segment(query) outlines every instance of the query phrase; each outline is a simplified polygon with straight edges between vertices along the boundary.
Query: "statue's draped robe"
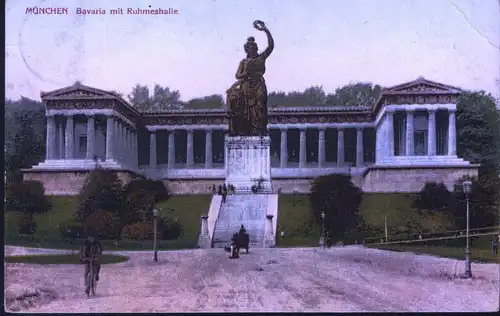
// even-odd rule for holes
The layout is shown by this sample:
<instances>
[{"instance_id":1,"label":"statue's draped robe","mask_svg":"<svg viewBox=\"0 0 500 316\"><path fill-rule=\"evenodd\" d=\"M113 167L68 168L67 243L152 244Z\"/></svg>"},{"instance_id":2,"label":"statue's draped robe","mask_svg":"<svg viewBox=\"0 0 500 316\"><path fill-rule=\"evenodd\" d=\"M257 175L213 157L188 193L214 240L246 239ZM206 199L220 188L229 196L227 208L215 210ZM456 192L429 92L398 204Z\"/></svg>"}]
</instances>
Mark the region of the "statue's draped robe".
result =
<instances>
[{"instance_id":1,"label":"statue's draped robe","mask_svg":"<svg viewBox=\"0 0 500 316\"><path fill-rule=\"evenodd\" d=\"M265 136L268 134L267 129L268 120L267 113L267 89L263 75L265 72L265 56L260 55L255 58L248 58L242 61L248 75L228 90L227 100L230 116L229 121L230 136Z\"/></svg>"}]
</instances>

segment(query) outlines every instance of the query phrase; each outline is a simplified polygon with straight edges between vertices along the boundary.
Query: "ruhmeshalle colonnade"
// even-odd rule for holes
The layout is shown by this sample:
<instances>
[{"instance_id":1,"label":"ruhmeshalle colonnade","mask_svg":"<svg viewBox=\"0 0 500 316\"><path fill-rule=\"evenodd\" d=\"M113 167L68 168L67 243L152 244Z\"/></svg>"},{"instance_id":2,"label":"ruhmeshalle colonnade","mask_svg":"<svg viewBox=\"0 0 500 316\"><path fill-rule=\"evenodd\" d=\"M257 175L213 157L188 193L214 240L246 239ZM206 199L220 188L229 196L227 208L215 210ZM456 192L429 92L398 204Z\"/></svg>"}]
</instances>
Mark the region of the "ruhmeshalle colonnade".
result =
<instances>
[{"instance_id":1,"label":"ruhmeshalle colonnade","mask_svg":"<svg viewBox=\"0 0 500 316\"><path fill-rule=\"evenodd\" d=\"M310 180L316 176L334 172L351 173L356 183L365 191L378 192L417 192L425 181L443 181L449 186L460 176L477 173L477 167L456 156L456 103L460 89L421 78L413 81L385 89L374 105L307 107L270 107L268 127L271 141L271 171L274 187L287 191L307 191ZM47 148L45 161L25 171L25 178L38 179L44 182L49 193L58 194L75 194L64 186L70 177L73 184L84 178L84 174L95 167L94 156L98 157L100 166L116 170L125 178L140 177L169 180L172 190L181 193L206 192L210 184L218 183L225 178L227 155L224 141L228 134L228 124L226 109L174 110L158 112L139 112L117 94L76 83L72 86L46 93L42 92L41 97L46 106L47 126ZM405 178L412 175L417 181Z\"/></svg>"}]
</instances>

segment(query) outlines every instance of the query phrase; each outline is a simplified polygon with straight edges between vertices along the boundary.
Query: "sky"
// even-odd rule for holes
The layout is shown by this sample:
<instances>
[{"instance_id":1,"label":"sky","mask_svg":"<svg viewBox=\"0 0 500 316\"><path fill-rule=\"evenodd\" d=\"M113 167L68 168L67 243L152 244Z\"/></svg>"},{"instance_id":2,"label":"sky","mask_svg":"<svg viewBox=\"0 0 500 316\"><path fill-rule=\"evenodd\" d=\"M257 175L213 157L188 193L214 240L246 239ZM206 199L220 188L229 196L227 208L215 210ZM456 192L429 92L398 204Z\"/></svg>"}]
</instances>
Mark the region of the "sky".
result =
<instances>
[{"instance_id":1,"label":"sky","mask_svg":"<svg viewBox=\"0 0 500 316\"><path fill-rule=\"evenodd\" d=\"M222 93L235 81L234 77L239 61L244 58L243 46L248 36L255 36L261 52L267 45L265 33L252 28L253 20L263 20L275 39L275 50L267 61L265 76L269 91L301 91L313 85L321 85L327 93L351 82L372 82L388 87L422 77L435 81L472 90L485 90L500 98L500 0L204 0L108 0L104 1L86 0L62 1L40 0L6 1L6 98L16 99L23 96L39 100L40 91L49 91L71 85L78 80L86 85L106 90L113 90L128 94L137 83L151 87L156 83L180 91L182 100ZM109 9L152 8L177 9L177 15L111 15ZM68 7L68 15L40 15L26 14L26 7ZM76 7L84 9L106 9L106 15L77 15Z\"/></svg>"}]
</instances>

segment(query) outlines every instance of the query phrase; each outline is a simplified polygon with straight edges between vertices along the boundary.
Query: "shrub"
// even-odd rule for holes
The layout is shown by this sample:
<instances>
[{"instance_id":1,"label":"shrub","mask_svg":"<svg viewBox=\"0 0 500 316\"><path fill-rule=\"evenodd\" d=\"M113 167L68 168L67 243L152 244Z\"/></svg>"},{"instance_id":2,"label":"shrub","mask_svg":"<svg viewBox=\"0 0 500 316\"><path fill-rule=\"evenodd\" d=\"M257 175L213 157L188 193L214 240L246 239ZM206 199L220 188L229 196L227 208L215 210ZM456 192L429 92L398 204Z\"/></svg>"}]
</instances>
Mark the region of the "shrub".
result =
<instances>
[{"instance_id":1,"label":"shrub","mask_svg":"<svg viewBox=\"0 0 500 316\"><path fill-rule=\"evenodd\" d=\"M141 222L129 225L123 227L121 233L121 238L125 240L149 240L153 239L154 235L153 227L152 223L148 222Z\"/></svg>"},{"instance_id":2,"label":"shrub","mask_svg":"<svg viewBox=\"0 0 500 316\"><path fill-rule=\"evenodd\" d=\"M61 236L66 239L79 239L84 237L85 236L84 225L81 223L77 222L74 220L69 220L59 225L59 231Z\"/></svg>"},{"instance_id":3,"label":"shrub","mask_svg":"<svg viewBox=\"0 0 500 316\"><path fill-rule=\"evenodd\" d=\"M309 195L314 219L321 225L324 220L325 227L334 242L343 237L353 229L355 229L359 221L358 214L362 199L362 191L352 183L351 176L338 174L331 174L316 178L313 182L310 195ZM325 218L320 217L323 212L325 214Z\"/></svg>"},{"instance_id":4,"label":"shrub","mask_svg":"<svg viewBox=\"0 0 500 316\"><path fill-rule=\"evenodd\" d=\"M81 191L78 197L78 201L75 216L75 220L79 222L84 223L87 217L94 212L100 210L111 213L114 215L122 217L123 216L116 211L123 211L123 191L122 184L116 173L110 170L100 168L96 168L89 174Z\"/></svg>"},{"instance_id":5,"label":"shrub","mask_svg":"<svg viewBox=\"0 0 500 316\"><path fill-rule=\"evenodd\" d=\"M126 214L124 217L124 224L132 224L141 221L147 221L152 220L153 214L153 209L155 205L154 195L146 190L139 190L130 193L127 195L125 208Z\"/></svg>"},{"instance_id":6,"label":"shrub","mask_svg":"<svg viewBox=\"0 0 500 316\"><path fill-rule=\"evenodd\" d=\"M6 206L7 210L22 213L27 213L34 214L47 212L51 210L51 203L49 199L45 194L45 191L42 183L38 181L24 181L12 183L7 189Z\"/></svg>"},{"instance_id":7,"label":"shrub","mask_svg":"<svg viewBox=\"0 0 500 316\"><path fill-rule=\"evenodd\" d=\"M86 233L91 230L96 233L97 237L101 239L115 239L119 236L120 230L120 220L116 217L114 217L111 213L103 211L97 211L88 216L85 222L84 228Z\"/></svg>"},{"instance_id":8,"label":"shrub","mask_svg":"<svg viewBox=\"0 0 500 316\"><path fill-rule=\"evenodd\" d=\"M33 215L30 213L24 213L26 214L22 214L19 218L18 227L18 233L21 234L32 235L35 233L36 229L36 224L34 220Z\"/></svg>"},{"instance_id":9,"label":"shrub","mask_svg":"<svg viewBox=\"0 0 500 316\"><path fill-rule=\"evenodd\" d=\"M170 194L165 186L163 181L159 180L154 181L150 179L136 179L127 184L125 188L126 196L134 192L144 190L153 194L156 203L162 202L168 200Z\"/></svg>"},{"instance_id":10,"label":"shrub","mask_svg":"<svg viewBox=\"0 0 500 316\"><path fill-rule=\"evenodd\" d=\"M455 218L457 227L466 227L466 198L463 192L462 182L469 179L472 183L471 192L469 195L470 209L470 224L471 228L476 228L494 226L499 224L498 212L500 201L500 178L494 173L488 173L483 171L485 167L481 167L479 177L477 178L465 177L456 182L454 187L453 198L453 202L450 208L451 212Z\"/></svg>"},{"instance_id":11,"label":"shrub","mask_svg":"<svg viewBox=\"0 0 500 316\"><path fill-rule=\"evenodd\" d=\"M448 208L451 200L451 192L447 188L442 182L438 183L434 182L426 182L424 186L417 196L413 204L413 207L422 210L440 211Z\"/></svg>"},{"instance_id":12,"label":"shrub","mask_svg":"<svg viewBox=\"0 0 500 316\"><path fill-rule=\"evenodd\" d=\"M182 235L183 231L183 227L181 223L176 219L168 217L160 217L157 224L158 226L158 231L159 237L163 240L173 240L178 238Z\"/></svg>"}]
</instances>

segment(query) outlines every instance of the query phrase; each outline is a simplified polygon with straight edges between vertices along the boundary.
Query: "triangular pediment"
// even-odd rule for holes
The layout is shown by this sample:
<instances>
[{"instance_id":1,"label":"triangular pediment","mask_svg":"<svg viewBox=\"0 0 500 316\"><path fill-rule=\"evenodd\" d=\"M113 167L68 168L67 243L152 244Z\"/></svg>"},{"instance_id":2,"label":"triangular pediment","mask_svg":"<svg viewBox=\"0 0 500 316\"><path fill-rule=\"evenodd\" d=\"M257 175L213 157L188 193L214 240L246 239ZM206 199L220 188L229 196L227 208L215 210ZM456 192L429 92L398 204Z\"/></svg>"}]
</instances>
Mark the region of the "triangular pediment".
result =
<instances>
[{"instance_id":1,"label":"triangular pediment","mask_svg":"<svg viewBox=\"0 0 500 316\"><path fill-rule=\"evenodd\" d=\"M54 98L60 98L73 97L77 98L82 97L97 97L97 98L101 97L105 98L114 97L113 93L83 85L79 83L75 83L74 85L49 92L41 92L41 99Z\"/></svg>"},{"instance_id":2,"label":"triangular pediment","mask_svg":"<svg viewBox=\"0 0 500 316\"><path fill-rule=\"evenodd\" d=\"M384 89L383 93L437 93L459 93L460 89L456 87L451 86L428 80L422 77L421 77L416 80L401 84L391 87Z\"/></svg>"}]
</instances>

